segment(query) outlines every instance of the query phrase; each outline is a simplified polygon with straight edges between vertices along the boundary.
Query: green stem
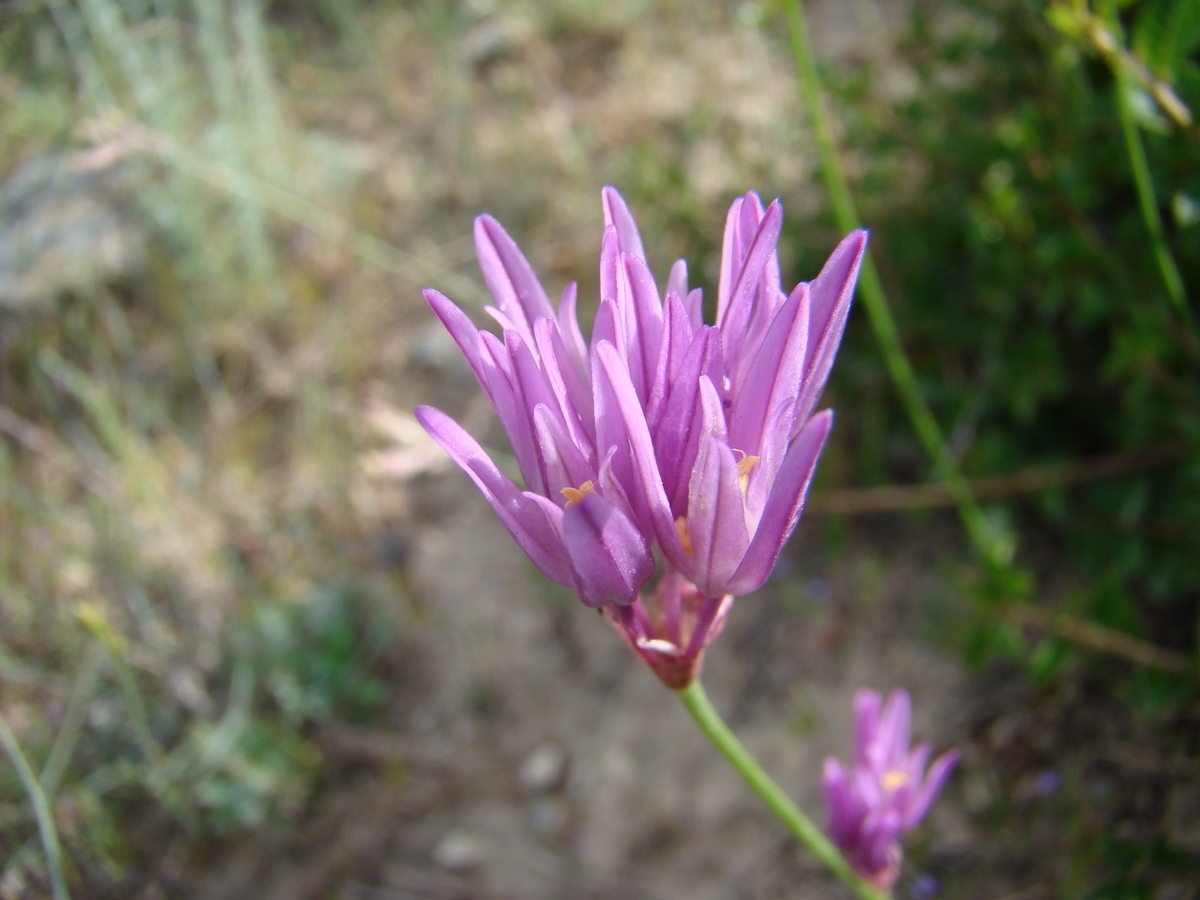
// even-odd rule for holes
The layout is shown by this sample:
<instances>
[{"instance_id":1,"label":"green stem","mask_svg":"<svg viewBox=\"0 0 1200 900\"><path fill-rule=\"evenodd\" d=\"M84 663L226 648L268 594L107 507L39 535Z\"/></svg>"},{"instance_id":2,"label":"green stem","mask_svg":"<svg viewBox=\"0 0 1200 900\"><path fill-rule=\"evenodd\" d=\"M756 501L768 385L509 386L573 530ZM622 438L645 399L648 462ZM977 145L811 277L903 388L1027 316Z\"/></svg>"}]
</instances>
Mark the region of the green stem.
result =
<instances>
[{"instance_id":1,"label":"green stem","mask_svg":"<svg viewBox=\"0 0 1200 900\"><path fill-rule=\"evenodd\" d=\"M1141 213L1150 236L1156 259L1167 291L1180 317L1194 335L1196 330L1196 322L1188 303L1183 281L1166 239L1143 142L1129 100L1130 79L1125 65L1118 56L1112 60L1115 77L1114 91L1128 157L1138 196Z\"/></svg>"},{"instance_id":2,"label":"green stem","mask_svg":"<svg viewBox=\"0 0 1200 900\"><path fill-rule=\"evenodd\" d=\"M35 814L55 900L70 900L63 871L62 854L57 832L47 797L26 758L2 711L0 711L0 741L8 755L27 794Z\"/></svg>"},{"instance_id":3,"label":"green stem","mask_svg":"<svg viewBox=\"0 0 1200 900\"><path fill-rule=\"evenodd\" d=\"M977 551L991 569L1007 568L1011 551L993 530L973 496L949 449L941 429L921 394L915 374L902 346L880 279L872 259L869 254L864 260L858 283L858 292L890 376L897 389L914 429L933 463L935 471L952 495L963 523ZM829 194L839 229L848 232L862 226L839 160L839 156L830 121L825 109L821 86L801 6L800 0L788 0L785 6L801 91L816 142L821 174Z\"/></svg>"},{"instance_id":4,"label":"green stem","mask_svg":"<svg viewBox=\"0 0 1200 900\"><path fill-rule=\"evenodd\" d=\"M711 704L699 680L676 693L701 730L772 812L806 848L863 900L887 900L887 894L871 886L857 874L837 848L764 771L725 724Z\"/></svg>"}]
</instances>

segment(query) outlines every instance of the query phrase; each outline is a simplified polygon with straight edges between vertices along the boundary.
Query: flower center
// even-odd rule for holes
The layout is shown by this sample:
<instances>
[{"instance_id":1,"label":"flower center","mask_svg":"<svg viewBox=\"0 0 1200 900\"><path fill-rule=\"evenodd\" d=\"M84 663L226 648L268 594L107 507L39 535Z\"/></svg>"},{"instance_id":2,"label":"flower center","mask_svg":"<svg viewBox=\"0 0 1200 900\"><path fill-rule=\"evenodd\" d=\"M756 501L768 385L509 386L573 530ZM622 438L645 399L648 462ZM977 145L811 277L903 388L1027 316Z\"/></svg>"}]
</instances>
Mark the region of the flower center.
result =
<instances>
[{"instance_id":1,"label":"flower center","mask_svg":"<svg viewBox=\"0 0 1200 900\"><path fill-rule=\"evenodd\" d=\"M892 769L884 773L882 780L883 787L889 791L894 791L902 787L908 783L910 779L909 775L906 771Z\"/></svg>"},{"instance_id":2,"label":"flower center","mask_svg":"<svg viewBox=\"0 0 1200 900\"><path fill-rule=\"evenodd\" d=\"M579 488L567 487L561 489L561 493L566 499L565 507L568 508L582 501L583 497L595 492L595 486L593 481L589 480L582 483Z\"/></svg>"}]
</instances>

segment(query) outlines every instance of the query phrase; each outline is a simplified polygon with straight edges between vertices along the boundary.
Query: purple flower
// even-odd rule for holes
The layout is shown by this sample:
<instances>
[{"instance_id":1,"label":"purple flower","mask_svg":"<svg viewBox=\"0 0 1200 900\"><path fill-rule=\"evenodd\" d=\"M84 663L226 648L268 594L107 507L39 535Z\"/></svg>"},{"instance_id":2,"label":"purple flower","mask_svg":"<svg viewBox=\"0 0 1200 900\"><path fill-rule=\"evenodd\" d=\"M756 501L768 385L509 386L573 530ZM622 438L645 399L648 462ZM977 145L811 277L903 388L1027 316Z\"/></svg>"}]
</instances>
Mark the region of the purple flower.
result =
<instances>
[{"instance_id":1,"label":"purple flower","mask_svg":"<svg viewBox=\"0 0 1200 900\"><path fill-rule=\"evenodd\" d=\"M1041 772L1034 781L1033 786L1035 792L1041 796L1050 796L1055 794L1062 788L1063 782L1063 776L1056 770L1052 769L1048 769Z\"/></svg>"},{"instance_id":2,"label":"purple flower","mask_svg":"<svg viewBox=\"0 0 1200 900\"><path fill-rule=\"evenodd\" d=\"M925 772L931 749L925 742L910 750L910 698L906 690L893 691L881 712L882 698L878 692L860 689L855 698L854 761L849 773L832 757L826 759L822 786L828 814L827 830L833 842L839 846L857 872L881 889L890 890L898 877L902 858L900 837L918 825L947 780L960 756L956 750L947 751Z\"/></svg>"},{"instance_id":3,"label":"purple flower","mask_svg":"<svg viewBox=\"0 0 1200 900\"><path fill-rule=\"evenodd\" d=\"M606 187L601 194L606 224L600 258L600 302L588 341L577 324L575 284L568 285L555 309L519 248L495 220L483 215L475 221L476 249L503 336L476 329L464 312L435 290L424 296L456 341L501 420L525 484L523 491L501 472L475 440L445 414L428 407L417 408L417 418L481 489L515 540L547 577L574 590L586 605L600 607L643 657L665 653L683 665L680 688L691 681L703 650L719 630L732 597L761 587L794 528L833 418L830 411L813 414L841 338L866 241L865 232L855 232L840 244L816 279L783 293L776 250L783 210L777 200L765 209L753 192L733 202L726 227L714 326L702 323L700 289L689 290L686 263L673 264L662 297L647 264L637 226L619 193ZM656 554L665 572L654 594L640 595L656 571Z\"/></svg>"}]
</instances>

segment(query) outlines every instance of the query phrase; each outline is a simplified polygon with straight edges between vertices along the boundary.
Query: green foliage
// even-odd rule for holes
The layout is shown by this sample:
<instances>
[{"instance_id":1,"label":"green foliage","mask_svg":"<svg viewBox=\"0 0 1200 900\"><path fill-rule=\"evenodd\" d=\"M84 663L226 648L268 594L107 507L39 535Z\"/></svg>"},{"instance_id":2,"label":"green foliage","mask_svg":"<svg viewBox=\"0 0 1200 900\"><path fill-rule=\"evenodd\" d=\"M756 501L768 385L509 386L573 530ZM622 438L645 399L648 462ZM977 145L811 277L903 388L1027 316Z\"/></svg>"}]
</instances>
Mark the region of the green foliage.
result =
<instances>
[{"instance_id":1,"label":"green foliage","mask_svg":"<svg viewBox=\"0 0 1200 900\"><path fill-rule=\"evenodd\" d=\"M189 783L190 800L196 805L206 830L220 832L257 827L270 820L295 811L307 796L311 777L318 769L320 760L314 748L283 724L264 719L254 719L245 723L230 740L219 727L198 723L189 738L199 763L197 772Z\"/></svg>"},{"instance_id":2,"label":"green foliage","mask_svg":"<svg viewBox=\"0 0 1200 900\"><path fill-rule=\"evenodd\" d=\"M1168 873L1183 876L1194 871L1194 859L1173 849L1166 841L1159 839L1148 842L1136 842L1105 833L1099 837L1095 851L1097 866L1107 873L1107 881L1086 894L1086 900L1144 900L1163 895L1156 887L1163 875Z\"/></svg>"},{"instance_id":3,"label":"green foliage","mask_svg":"<svg viewBox=\"0 0 1200 900\"><path fill-rule=\"evenodd\" d=\"M900 328L922 385L969 475L1005 473L1038 463L1075 461L1107 452L1174 445L1186 448L1186 461L1042 496L1035 512L1018 520L1027 546L1033 533L1054 533L1058 554L1093 594L1086 607L1095 620L1139 636L1165 633L1180 646L1193 646L1200 571L1200 341L1180 315L1164 279L1139 203L1109 67L1087 43L1049 25L1082 4L970 3L967 24L949 36L936 18L918 11L904 51L919 83L905 100L880 105L861 72L837 82L850 145L863 152L862 197ZM1200 196L1197 136L1164 120L1162 129L1142 132L1168 251L1187 278L1200 270L1200 229L1192 219L1171 216L1175 198ZM1165 2L1127 4L1113 33L1130 30L1132 46L1192 109L1200 109L1200 83L1195 80L1195 3ZM878 391L885 379L872 342L852 328L834 377L837 393L854 397ZM883 440L893 478L909 476L915 462L905 420L892 403ZM878 471L878 447L862 446L863 472Z\"/></svg>"},{"instance_id":4,"label":"green foliage","mask_svg":"<svg viewBox=\"0 0 1200 900\"><path fill-rule=\"evenodd\" d=\"M363 720L379 710L387 695L386 684L370 672L372 664L393 638L392 629L376 604L350 585L320 589L298 604L261 604L254 608L240 635L239 658L254 660L261 670L268 695L286 723L293 728L335 716L352 721Z\"/></svg>"}]
</instances>

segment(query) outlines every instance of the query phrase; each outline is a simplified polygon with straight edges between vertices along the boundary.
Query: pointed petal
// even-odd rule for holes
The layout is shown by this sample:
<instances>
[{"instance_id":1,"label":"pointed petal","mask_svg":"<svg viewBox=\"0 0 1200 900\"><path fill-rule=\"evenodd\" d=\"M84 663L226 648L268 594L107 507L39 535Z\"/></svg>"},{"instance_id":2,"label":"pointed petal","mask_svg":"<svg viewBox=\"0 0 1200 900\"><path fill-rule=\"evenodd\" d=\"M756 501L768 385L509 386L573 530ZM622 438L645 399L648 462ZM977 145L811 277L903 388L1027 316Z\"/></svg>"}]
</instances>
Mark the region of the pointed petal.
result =
<instances>
[{"instance_id":1,"label":"pointed petal","mask_svg":"<svg viewBox=\"0 0 1200 900\"><path fill-rule=\"evenodd\" d=\"M711 436L702 442L690 483L687 528L691 539L693 570L691 579L706 597L719 597L727 593L727 584L741 562L749 542L742 503L737 462L732 452L723 440Z\"/></svg>"},{"instance_id":2,"label":"pointed petal","mask_svg":"<svg viewBox=\"0 0 1200 900\"><path fill-rule=\"evenodd\" d=\"M713 327L705 325L693 338L674 378L659 420L654 444L665 491L674 516L684 515L687 508L690 478L701 441L701 434L710 432L718 426L713 421L704 426L705 415L701 401L701 378L706 377L714 384L722 379L720 333ZM718 414L723 419L718 401Z\"/></svg>"},{"instance_id":3,"label":"pointed petal","mask_svg":"<svg viewBox=\"0 0 1200 900\"><path fill-rule=\"evenodd\" d=\"M583 380L570 360L559 331L549 319L538 319L534 326L535 337L542 368L557 400L565 422L575 442L590 460L595 457L595 439L594 410L590 388Z\"/></svg>"},{"instance_id":4,"label":"pointed petal","mask_svg":"<svg viewBox=\"0 0 1200 900\"><path fill-rule=\"evenodd\" d=\"M872 690L858 690L854 700L854 734L853 739L855 767L860 769L867 765L867 751L875 742L882 705L882 697L880 693Z\"/></svg>"},{"instance_id":5,"label":"pointed petal","mask_svg":"<svg viewBox=\"0 0 1200 900\"><path fill-rule=\"evenodd\" d=\"M634 219L625 202L617 190L609 185L602 189L602 202L606 226L614 226L618 235L621 251L645 260L644 248Z\"/></svg>"},{"instance_id":6,"label":"pointed petal","mask_svg":"<svg viewBox=\"0 0 1200 900\"><path fill-rule=\"evenodd\" d=\"M542 482L536 492L546 496L553 496L562 485L556 487L549 482L547 476L546 460L542 453L542 444L537 440L534 423L534 411L538 405L545 405L548 411L553 410L559 427L565 434L567 427L561 416L554 392L544 373L535 360L530 349L515 332L509 331L505 333L505 346L513 366L516 400L519 412L524 415L538 461Z\"/></svg>"},{"instance_id":7,"label":"pointed petal","mask_svg":"<svg viewBox=\"0 0 1200 900\"><path fill-rule=\"evenodd\" d=\"M828 756L824 761L822 781L822 793L828 817L826 830L830 837L839 847L846 849L851 842L857 818L856 810L847 776L845 771L838 760Z\"/></svg>"},{"instance_id":8,"label":"pointed petal","mask_svg":"<svg viewBox=\"0 0 1200 900\"><path fill-rule=\"evenodd\" d=\"M652 435L657 436L657 427L665 404L673 385L677 383L683 360L691 344L694 334L680 295L671 292L667 294L657 367L646 408Z\"/></svg>"},{"instance_id":9,"label":"pointed petal","mask_svg":"<svg viewBox=\"0 0 1200 900\"><path fill-rule=\"evenodd\" d=\"M603 235L600 260L600 301L608 300L615 301L619 299L618 275L620 260L620 242L615 226L607 226Z\"/></svg>"},{"instance_id":10,"label":"pointed petal","mask_svg":"<svg viewBox=\"0 0 1200 900\"><path fill-rule=\"evenodd\" d=\"M703 320L703 296L701 288L696 288L687 294L684 301L686 309L688 310L690 322L694 331L700 329L704 323Z\"/></svg>"},{"instance_id":11,"label":"pointed petal","mask_svg":"<svg viewBox=\"0 0 1200 900\"><path fill-rule=\"evenodd\" d=\"M422 294L435 314L440 320L463 354L485 393L489 391L481 360L479 347L480 332L460 308L438 291L428 288Z\"/></svg>"},{"instance_id":12,"label":"pointed petal","mask_svg":"<svg viewBox=\"0 0 1200 900\"><path fill-rule=\"evenodd\" d=\"M480 332L480 339L482 348L481 359L488 387L488 394L508 438L527 488L536 493L546 494L529 412L524 404L508 351L496 336L488 332ZM519 342L520 338L513 332L505 332Z\"/></svg>"},{"instance_id":13,"label":"pointed petal","mask_svg":"<svg viewBox=\"0 0 1200 900\"><path fill-rule=\"evenodd\" d=\"M604 299L599 305L594 321L592 331L589 357L594 370L596 349L600 343L606 342L612 345L617 351L622 360L626 360L625 341L625 333L621 325L620 316L615 299Z\"/></svg>"},{"instance_id":14,"label":"pointed petal","mask_svg":"<svg viewBox=\"0 0 1200 900\"><path fill-rule=\"evenodd\" d=\"M567 586L574 585L572 574L567 564L560 524L556 524L552 515L533 496L521 492L495 465L475 440L447 415L432 407L422 406L415 409L415 416L430 435L472 479L493 507L506 529L538 569L551 580Z\"/></svg>"},{"instance_id":15,"label":"pointed petal","mask_svg":"<svg viewBox=\"0 0 1200 900\"><path fill-rule=\"evenodd\" d=\"M623 362L613 346L605 341L597 346L595 354L596 368L593 377L597 407L598 445L602 447L600 433L612 434L613 444L619 448L614 464L629 497L635 520L645 533L654 535L668 560L682 569L686 560L666 496L645 417ZM620 440L621 433L626 440L623 447Z\"/></svg>"},{"instance_id":16,"label":"pointed petal","mask_svg":"<svg viewBox=\"0 0 1200 900\"><path fill-rule=\"evenodd\" d=\"M757 352L750 363L746 377L737 383L730 418L730 444L750 455L760 455L765 426L782 406L794 407L803 368L808 337L809 307L807 290L797 289L774 318ZM771 436L786 443L791 434L792 422L789 416L780 433Z\"/></svg>"},{"instance_id":17,"label":"pointed petal","mask_svg":"<svg viewBox=\"0 0 1200 900\"><path fill-rule=\"evenodd\" d=\"M673 264L669 273L665 294L673 292L682 298L688 294L688 271L685 259L679 259Z\"/></svg>"},{"instance_id":18,"label":"pointed petal","mask_svg":"<svg viewBox=\"0 0 1200 900\"><path fill-rule=\"evenodd\" d=\"M933 764L914 800L906 818L905 827L912 828L922 820L952 773L960 757L959 751L952 749L940 756Z\"/></svg>"},{"instance_id":19,"label":"pointed petal","mask_svg":"<svg viewBox=\"0 0 1200 900\"><path fill-rule=\"evenodd\" d=\"M932 751L931 745L926 742L922 742L912 749L905 762L904 769L910 776L909 784L914 787L920 784L924 777L926 764Z\"/></svg>"},{"instance_id":20,"label":"pointed petal","mask_svg":"<svg viewBox=\"0 0 1200 900\"><path fill-rule=\"evenodd\" d=\"M730 583L729 592L739 595L755 590L766 582L784 544L796 526L820 453L832 424L832 412L826 411L813 417L803 428L785 457L744 560Z\"/></svg>"},{"instance_id":21,"label":"pointed petal","mask_svg":"<svg viewBox=\"0 0 1200 900\"><path fill-rule=\"evenodd\" d=\"M744 249L741 237L741 209L746 198L738 197L733 201L727 215L723 238L721 261L718 285L716 321L718 325L723 321L731 294L743 261Z\"/></svg>"},{"instance_id":22,"label":"pointed petal","mask_svg":"<svg viewBox=\"0 0 1200 900\"><path fill-rule=\"evenodd\" d=\"M632 603L638 591L654 574L654 562L648 543L633 522L618 507L593 492L565 510L563 518L564 543L570 567L580 599L589 606Z\"/></svg>"},{"instance_id":23,"label":"pointed petal","mask_svg":"<svg viewBox=\"0 0 1200 900\"><path fill-rule=\"evenodd\" d=\"M752 191L734 201L727 216L722 255L722 260L717 301L717 325L723 322L734 294L735 287L742 273L750 247L763 219L764 211L761 200L757 193Z\"/></svg>"},{"instance_id":24,"label":"pointed petal","mask_svg":"<svg viewBox=\"0 0 1200 900\"><path fill-rule=\"evenodd\" d=\"M755 310L759 281L765 268L775 253L783 218L782 206L777 199L768 208L750 246L726 307L724 318L718 320L718 325L722 330L726 360L731 370L735 369L746 333Z\"/></svg>"},{"instance_id":25,"label":"pointed petal","mask_svg":"<svg viewBox=\"0 0 1200 900\"><path fill-rule=\"evenodd\" d=\"M516 244L499 223L492 216L482 215L475 220L474 233L477 254L484 279L500 310L516 323L522 338L532 345L533 341L531 324L537 317L554 315L549 301L532 268Z\"/></svg>"},{"instance_id":26,"label":"pointed petal","mask_svg":"<svg viewBox=\"0 0 1200 900\"><path fill-rule=\"evenodd\" d=\"M586 381L590 374L587 353L587 345L583 338L577 316L577 284L570 281L564 289L560 302L557 318L558 330L570 357L576 368L581 379Z\"/></svg>"},{"instance_id":27,"label":"pointed petal","mask_svg":"<svg viewBox=\"0 0 1200 900\"><path fill-rule=\"evenodd\" d=\"M880 749L883 765L889 769L901 767L907 754L910 738L911 710L911 697L906 690L895 690L889 697L880 720L879 731L876 736L876 743Z\"/></svg>"},{"instance_id":28,"label":"pointed petal","mask_svg":"<svg viewBox=\"0 0 1200 900\"><path fill-rule=\"evenodd\" d=\"M867 235L865 231L857 230L846 237L834 251L817 277L809 286L812 306L809 340L807 349L802 388L797 402L796 423L803 422L815 407L823 391L845 328L858 275L865 254Z\"/></svg>"},{"instance_id":29,"label":"pointed petal","mask_svg":"<svg viewBox=\"0 0 1200 900\"><path fill-rule=\"evenodd\" d=\"M632 325L630 363L638 367L637 378L633 379L636 387L640 385L639 396L645 404L654 381L663 329L663 307L651 273L643 260L636 256L626 255L622 259L624 273L631 296Z\"/></svg>"}]
</instances>

